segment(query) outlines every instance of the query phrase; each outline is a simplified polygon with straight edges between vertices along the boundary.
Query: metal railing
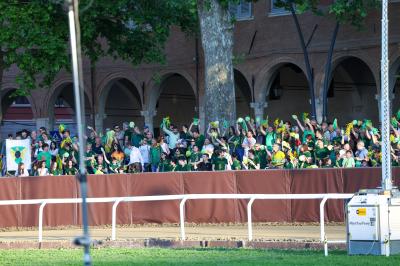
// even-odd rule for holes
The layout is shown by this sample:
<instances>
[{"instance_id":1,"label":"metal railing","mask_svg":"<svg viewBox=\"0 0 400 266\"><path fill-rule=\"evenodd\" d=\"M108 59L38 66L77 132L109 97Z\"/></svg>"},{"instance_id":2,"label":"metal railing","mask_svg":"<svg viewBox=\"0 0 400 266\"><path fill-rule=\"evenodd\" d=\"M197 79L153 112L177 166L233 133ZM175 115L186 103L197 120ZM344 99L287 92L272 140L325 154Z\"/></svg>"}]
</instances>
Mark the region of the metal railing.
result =
<instances>
[{"instance_id":1,"label":"metal railing","mask_svg":"<svg viewBox=\"0 0 400 266\"><path fill-rule=\"evenodd\" d=\"M245 199L249 200L247 204L248 241L253 241L252 211L252 207L255 200L297 200L320 199L320 240L324 245L324 255L328 256L328 243L346 243L346 240L328 241L325 229L325 205L328 199L350 199L354 194L340 194L336 193L334 194L197 194L175 195L145 196L119 197L91 198L86 199L88 203L113 203L112 208L112 225L111 240L116 240L117 208L121 202L138 202L163 201L180 200L179 208L180 222L180 237L183 242L186 238L185 227L185 205L188 200L215 199ZM49 204L73 204L82 202L82 198L61 198L59 199L43 199L21 200L1 200L0 205L40 205L39 210L39 219L38 224L39 230L38 241L43 242L43 217L44 207Z\"/></svg>"}]
</instances>

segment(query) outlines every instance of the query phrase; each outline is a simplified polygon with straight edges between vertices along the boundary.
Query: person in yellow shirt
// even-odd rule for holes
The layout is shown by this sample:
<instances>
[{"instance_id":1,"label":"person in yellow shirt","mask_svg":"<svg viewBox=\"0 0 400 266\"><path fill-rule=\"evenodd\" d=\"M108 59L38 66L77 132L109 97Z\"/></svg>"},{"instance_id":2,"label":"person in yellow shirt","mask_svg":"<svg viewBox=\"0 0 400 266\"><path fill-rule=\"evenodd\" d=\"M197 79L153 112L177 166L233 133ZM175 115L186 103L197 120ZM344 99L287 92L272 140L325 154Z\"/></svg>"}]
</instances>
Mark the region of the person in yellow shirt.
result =
<instances>
[{"instance_id":1,"label":"person in yellow shirt","mask_svg":"<svg viewBox=\"0 0 400 266\"><path fill-rule=\"evenodd\" d=\"M271 161L270 166L271 164L271 168L283 168L285 161L285 157L286 157L284 152L282 152L280 147L278 144L274 144L272 150L272 155L270 152Z\"/></svg>"}]
</instances>

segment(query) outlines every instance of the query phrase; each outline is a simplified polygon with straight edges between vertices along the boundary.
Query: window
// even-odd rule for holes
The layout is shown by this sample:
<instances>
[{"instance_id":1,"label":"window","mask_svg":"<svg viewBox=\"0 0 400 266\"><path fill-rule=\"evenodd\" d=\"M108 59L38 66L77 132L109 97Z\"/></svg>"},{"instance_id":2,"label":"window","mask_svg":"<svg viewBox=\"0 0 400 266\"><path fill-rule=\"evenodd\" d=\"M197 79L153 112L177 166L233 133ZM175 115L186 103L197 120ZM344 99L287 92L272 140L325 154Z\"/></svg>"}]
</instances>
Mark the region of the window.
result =
<instances>
[{"instance_id":1,"label":"window","mask_svg":"<svg viewBox=\"0 0 400 266\"><path fill-rule=\"evenodd\" d=\"M270 13L272 15L284 15L289 13L288 11L281 7L276 7L276 4L277 0L271 0Z\"/></svg>"},{"instance_id":2,"label":"window","mask_svg":"<svg viewBox=\"0 0 400 266\"><path fill-rule=\"evenodd\" d=\"M229 5L229 10L231 14L231 16L235 18L237 20L243 20L252 18L252 3L245 0L240 0L240 3L236 5L232 4Z\"/></svg>"}]
</instances>

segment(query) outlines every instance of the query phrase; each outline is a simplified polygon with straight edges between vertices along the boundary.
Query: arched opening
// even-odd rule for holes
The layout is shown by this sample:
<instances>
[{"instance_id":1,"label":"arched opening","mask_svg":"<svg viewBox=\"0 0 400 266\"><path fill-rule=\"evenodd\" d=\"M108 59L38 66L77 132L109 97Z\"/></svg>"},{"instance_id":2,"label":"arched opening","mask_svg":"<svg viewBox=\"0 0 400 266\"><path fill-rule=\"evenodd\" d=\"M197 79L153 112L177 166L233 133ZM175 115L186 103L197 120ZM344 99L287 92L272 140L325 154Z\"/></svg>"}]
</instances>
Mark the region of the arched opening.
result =
<instances>
[{"instance_id":1,"label":"arched opening","mask_svg":"<svg viewBox=\"0 0 400 266\"><path fill-rule=\"evenodd\" d=\"M2 124L0 127L0 136L5 137L9 134L13 134L15 137L15 133L22 130L22 129L33 130L35 129L35 123L33 120L33 114L31 105L27 97L23 96L13 96L13 95L17 89L3 90L0 95L1 104Z\"/></svg>"},{"instance_id":2,"label":"arched opening","mask_svg":"<svg viewBox=\"0 0 400 266\"><path fill-rule=\"evenodd\" d=\"M234 72L235 87L236 109L236 113L237 117L253 116L252 115L252 111L250 105L252 101L252 96L251 89L246 79L243 74L239 71L235 69Z\"/></svg>"},{"instance_id":3,"label":"arched opening","mask_svg":"<svg viewBox=\"0 0 400 266\"><path fill-rule=\"evenodd\" d=\"M389 79L393 94L392 109L392 113L396 113L400 108L400 58L398 59L397 59L393 65L390 70L390 75Z\"/></svg>"},{"instance_id":4,"label":"arched opening","mask_svg":"<svg viewBox=\"0 0 400 266\"><path fill-rule=\"evenodd\" d=\"M310 113L311 109L309 100L310 98L308 82L304 73L297 65L290 63L284 63L275 67L267 88L266 101L268 105L265 111L268 116L273 119L278 118L286 120L291 118L292 114L298 114L304 112Z\"/></svg>"},{"instance_id":5,"label":"arched opening","mask_svg":"<svg viewBox=\"0 0 400 266\"><path fill-rule=\"evenodd\" d=\"M327 96L328 103L327 116L328 120L331 121L335 118L337 118L344 123L356 119L370 119L375 122L379 122L379 114L378 103L375 96L377 93L376 82L372 72L366 63L359 59L354 57L348 57L341 60L336 66L333 72L331 81Z\"/></svg>"},{"instance_id":6,"label":"arched opening","mask_svg":"<svg viewBox=\"0 0 400 266\"><path fill-rule=\"evenodd\" d=\"M162 122L162 118L169 116L173 124L180 126L191 123L196 114L196 97L192 87L188 81L180 74L171 74L162 79L160 86L160 94L156 106L157 115L154 118L154 124L155 134L159 130L159 126Z\"/></svg>"},{"instance_id":7,"label":"arched opening","mask_svg":"<svg viewBox=\"0 0 400 266\"><path fill-rule=\"evenodd\" d=\"M100 100L100 106L104 105L104 111L105 117L103 123L104 123L103 128L111 128L115 125L121 125L126 122L134 121L138 126L142 127L144 124L144 120L140 113L142 109L142 104L141 97L139 93L138 89L133 83L128 80L124 78L120 78L112 81L107 85Z\"/></svg>"},{"instance_id":8,"label":"arched opening","mask_svg":"<svg viewBox=\"0 0 400 266\"><path fill-rule=\"evenodd\" d=\"M67 125L65 126L75 135L76 131L75 103L73 85L72 83L66 83L57 88L52 97L49 103L49 109L50 119L50 126L53 126L53 128L57 128L61 124ZM85 123L89 126L91 123L91 105L88 97L85 92Z\"/></svg>"}]
</instances>

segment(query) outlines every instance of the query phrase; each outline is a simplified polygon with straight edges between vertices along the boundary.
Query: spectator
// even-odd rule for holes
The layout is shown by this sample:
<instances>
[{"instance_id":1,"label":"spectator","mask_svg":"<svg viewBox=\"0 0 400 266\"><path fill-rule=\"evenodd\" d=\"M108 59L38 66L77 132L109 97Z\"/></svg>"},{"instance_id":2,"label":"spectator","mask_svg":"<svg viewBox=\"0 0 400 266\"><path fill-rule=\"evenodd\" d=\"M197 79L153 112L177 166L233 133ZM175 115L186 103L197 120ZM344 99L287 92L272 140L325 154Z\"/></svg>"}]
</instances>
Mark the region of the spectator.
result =
<instances>
[{"instance_id":1,"label":"spectator","mask_svg":"<svg viewBox=\"0 0 400 266\"><path fill-rule=\"evenodd\" d=\"M29 173L25 167L24 162L23 164L22 162L18 164L18 169L15 174L16 177L25 177L29 176Z\"/></svg>"},{"instance_id":2,"label":"spectator","mask_svg":"<svg viewBox=\"0 0 400 266\"><path fill-rule=\"evenodd\" d=\"M350 168L355 167L355 162L352 151L351 150L348 150L347 152L346 150L346 154L344 160L343 158L342 167L345 168Z\"/></svg>"}]
</instances>

